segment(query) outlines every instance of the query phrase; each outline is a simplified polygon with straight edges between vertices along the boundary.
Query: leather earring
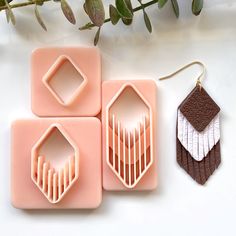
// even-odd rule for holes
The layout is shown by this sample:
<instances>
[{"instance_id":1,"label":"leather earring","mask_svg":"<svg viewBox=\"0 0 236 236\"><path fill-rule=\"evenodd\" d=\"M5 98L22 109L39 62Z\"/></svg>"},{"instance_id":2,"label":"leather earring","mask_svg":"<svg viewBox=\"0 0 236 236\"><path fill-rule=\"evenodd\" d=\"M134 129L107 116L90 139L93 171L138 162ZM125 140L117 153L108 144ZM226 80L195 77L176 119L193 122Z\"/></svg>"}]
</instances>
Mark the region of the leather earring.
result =
<instances>
[{"instance_id":1,"label":"leather earring","mask_svg":"<svg viewBox=\"0 0 236 236\"><path fill-rule=\"evenodd\" d=\"M220 119L219 115L220 109L218 105L213 100L202 86L201 81L205 74L205 68L204 64L198 61L190 63L168 76L160 78L159 80L167 79L175 75L181 71L193 65L200 65L202 68L202 72L197 79L197 82L195 87L179 106L177 110L176 140L176 158L179 165L198 183L202 185L204 184L217 168L221 162L220 145Z\"/></svg>"}]
</instances>

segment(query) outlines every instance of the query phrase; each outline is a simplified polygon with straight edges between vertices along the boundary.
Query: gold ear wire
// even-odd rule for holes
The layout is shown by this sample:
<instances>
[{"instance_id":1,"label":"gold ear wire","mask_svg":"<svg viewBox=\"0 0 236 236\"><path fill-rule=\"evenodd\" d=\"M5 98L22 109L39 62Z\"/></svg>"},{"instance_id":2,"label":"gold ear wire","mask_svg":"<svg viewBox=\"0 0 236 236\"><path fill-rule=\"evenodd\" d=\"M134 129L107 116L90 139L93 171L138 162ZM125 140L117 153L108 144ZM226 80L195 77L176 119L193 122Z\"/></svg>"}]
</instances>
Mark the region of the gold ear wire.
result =
<instances>
[{"instance_id":1,"label":"gold ear wire","mask_svg":"<svg viewBox=\"0 0 236 236\"><path fill-rule=\"evenodd\" d=\"M200 86L199 87L201 91L202 86L202 82L201 82L206 73L206 68L204 64L202 62L198 61L194 61L182 67L176 71L171 74L168 75L164 77L159 78L159 80L164 80L169 79L177 74L182 71L192 66L193 65L197 65L201 66L202 70L201 74L197 77L197 79L196 86Z\"/></svg>"}]
</instances>

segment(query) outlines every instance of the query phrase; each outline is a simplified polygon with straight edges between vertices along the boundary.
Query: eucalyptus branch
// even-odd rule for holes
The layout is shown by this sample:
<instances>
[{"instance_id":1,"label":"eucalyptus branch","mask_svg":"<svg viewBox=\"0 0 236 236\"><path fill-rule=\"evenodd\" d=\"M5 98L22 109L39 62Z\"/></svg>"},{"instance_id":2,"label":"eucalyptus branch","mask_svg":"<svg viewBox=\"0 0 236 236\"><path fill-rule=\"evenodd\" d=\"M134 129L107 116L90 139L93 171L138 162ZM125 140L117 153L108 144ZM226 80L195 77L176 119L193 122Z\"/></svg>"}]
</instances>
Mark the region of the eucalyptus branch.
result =
<instances>
[{"instance_id":1,"label":"eucalyptus branch","mask_svg":"<svg viewBox=\"0 0 236 236\"><path fill-rule=\"evenodd\" d=\"M90 22L79 28L79 30L89 30L97 26L97 31L94 40L94 44L96 45L99 39L100 34L102 25L105 23L111 22L115 26L120 20L126 25L131 25L133 21L134 13L139 11L143 11L143 17L145 25L150 34L152 31L152 25L149 17L145 9L150 6L155 5L160 9L164 7L168 1L171 3L174 13L177 18L179 17L179 9L178 0L151 0L145 3L142 2L142 0L136 0L139 2L140 6L133 8L131 0L115 0L115 5L109 4L109 18L105 18L105 14L104 5L102 0L86 0L83 6L86 13L90 17ZM194 15L199 15L203 7L203 0L192 0L192 11Z\"/></svg>"},{"instance_id":2,"label":"eucalyptus branch","mask_svg":"<svg viewBox=\"0 0 236 236\"><path fill-rule=\"evenodd\" d=\"M157 3L159 1L157 0L154 0L150 1L146 3L141 3L143 4L133 9L133 12L136 12L144 9L148 7ZM94 23L90 22L89 22L83 26L78 29L81 30L86 30L94 28L92 27L97 27ZM108 18L104 20L104 23L107 23L111 21L111 18Z\"/></svg>"},{"instance_id":3,"label":"eucalyptus branch","mask_svg":"<svg viewBox=\"0 0 236 236\"><path fill-rule=\"evenodd\" d=\"M148 15L145 8L156 5L160 10L165 6L167 2L171 3L174 13L177 18L179 17L179 9L178 0L150 0L147 2L143 3L142 0L136 0L139 4L139 6L135 7L132 6L133 0L113 0L115 5L109 4L109 18L105 18L105 12L103 0L84 0L83 8L85 12L88 16L91 21L78 29L81 30L88 30L96 27L97 29L94 40L95 46L98 42L102 27L105 23L109 23L116 25L120 20L124 24L128 26L133 23L134 14L139 11L143 11L143 17L145 25L147 29L151 34L152 30L152 25ZM40 13L42 9L41 7L44 3L49 2L54 2L55 4L59 4L62 11L67 20L72 24L76 24L76 19L72 9L69 4L67 0L21 0L24 2L18 3L14 3L13 4L14 0L0 0L0 12L4 11L6 14L6 19L8 23L11 22L14 26L16 23L16 19L14 15L13 9L18 8L30 6L34 6L34 14L36 19L42 28L47 32L47 28L42 18ZM192 0L192 13L196 16L200 14L203 7L204 0Z\"/></svg>"},{"instance_id":4,"label":"eucalyptus branch","mask_svg":"<svg viewBox=\"0 0 236 236\"><path fill-rule=\"evenodd\" d=\"M31 0L33 1L21 2L23 3L9 4L9 5L11 9L16 8L24 7L26 6L35 5L37 4L37 0ZM5 4L4 6L0 6L0 11L5 10L9 9L8 8ZM53 0L43 0L41 1L42 3L51 1Z\"/></svg>"},{"instance_id":5,"label":"eucalyptus branch","mask_svg":"<svg viewBox=\"0 0 236 236\"><path fill-rule=\"evenodd\" d=\"M34 13L37 20L41 27L46 31L47 31L47 28L42 18L41 17L39 7L43 5L44 3L49 2L56 2L60 3L61 9L64 15L68 21L72 24L76 24L76 20L73 12L71 8L67 2L67 0L30 0L26 2L19 3L13 4L11 4L9 3L13 1L11 0L0 0L0 11L3 11L3 9L6 13L6 18L8 23L11 22L14 26L16 23L15 17L12 10L12 9L17 8L23 7L30 6L34 5Z\"/></svg>"}]
</instances>

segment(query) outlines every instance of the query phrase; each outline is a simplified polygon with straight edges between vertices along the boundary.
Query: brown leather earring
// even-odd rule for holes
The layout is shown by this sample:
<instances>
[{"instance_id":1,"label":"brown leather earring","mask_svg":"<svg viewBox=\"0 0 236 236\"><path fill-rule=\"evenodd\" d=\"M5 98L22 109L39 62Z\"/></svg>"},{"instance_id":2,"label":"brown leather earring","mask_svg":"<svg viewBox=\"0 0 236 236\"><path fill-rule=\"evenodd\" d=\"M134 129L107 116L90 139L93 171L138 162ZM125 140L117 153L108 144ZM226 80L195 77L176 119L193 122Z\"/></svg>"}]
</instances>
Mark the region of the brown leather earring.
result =
<instances>
[{"instance_id":1,"label":"brown leather earring","mask_svg":"<svg viewBox=\"0 0 236 236\"><path fill-rule=\"evenodd\" d=\"M220 109L219 107L208 94L202 86L201 80L205 74L205 68L204 64L198 61L190 63L168 76L158 79L162 80L170 78L185 69L193 65L200 65L203 70L199 77L197 78L197 82L195 87L179 106L177 110L176 140L176 156L178 164L197 182L202 185L204 184L217 168L221 162L220 145L220 119L219 115Z\"/></svg>"}]
</instances>

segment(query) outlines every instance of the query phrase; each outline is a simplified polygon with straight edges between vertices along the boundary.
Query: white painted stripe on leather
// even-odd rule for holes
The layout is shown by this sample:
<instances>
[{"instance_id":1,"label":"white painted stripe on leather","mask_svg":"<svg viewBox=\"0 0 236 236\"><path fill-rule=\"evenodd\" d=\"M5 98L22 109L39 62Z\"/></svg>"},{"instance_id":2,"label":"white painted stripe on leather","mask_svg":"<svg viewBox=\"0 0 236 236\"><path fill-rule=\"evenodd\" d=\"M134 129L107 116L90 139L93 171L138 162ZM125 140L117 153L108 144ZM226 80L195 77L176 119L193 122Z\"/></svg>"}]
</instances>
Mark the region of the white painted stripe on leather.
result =
<instances>
[{"instance_id":1,"label":"white painted stripe on leather","mask_svg":"<svg viewBox=\"0 0 236 236\"><path fill-rule=\"evenodd\" d=\"M205 129L204 131L200 132L194 129L194 128L191 124L181 112L182 111L178 110L178 138L181 143L184 147L190 154L195 160L200 161L204 158L218 141L219 141L220 137L220 125L219 114L217 114Z\"/></svg>"}]
</instances>

